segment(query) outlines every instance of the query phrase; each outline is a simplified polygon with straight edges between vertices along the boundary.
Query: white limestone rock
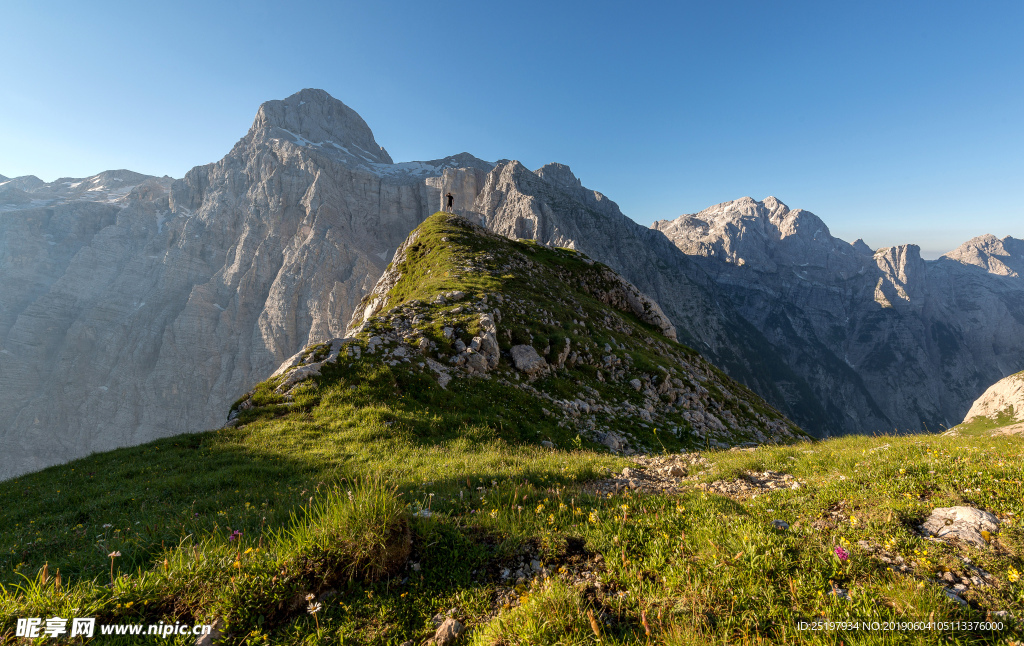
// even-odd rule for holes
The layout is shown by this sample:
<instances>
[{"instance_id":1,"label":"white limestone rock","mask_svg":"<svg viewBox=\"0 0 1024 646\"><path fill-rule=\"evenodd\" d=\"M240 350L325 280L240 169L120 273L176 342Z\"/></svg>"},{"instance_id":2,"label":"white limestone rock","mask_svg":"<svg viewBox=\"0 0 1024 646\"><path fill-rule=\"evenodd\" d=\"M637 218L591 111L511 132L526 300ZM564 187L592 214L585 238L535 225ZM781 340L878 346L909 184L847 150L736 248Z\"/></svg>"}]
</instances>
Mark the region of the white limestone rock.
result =
<instances>
[{"instance_id":1,"label":"white limestone rock","mask_svg":"<svg viewBox=\"0 0 1024 646\"><path fill-rule=\"evenodd\" d=\"M967 423L978 417L984 417L995 418L1004 413L1012 413L1012 421L1024 421L1024 370L1004 378L992 385L974 402L963 421Z\"/></svg>"},{"instance_id":2,"label":"white limestone rock","mask_svg":"<svg viewBox=\"0 0 1024 646\"><path fill-rule=\"evenodd\" d=\"M514 366L520 371L528 375L533 376L543 372L547 367L547 363L545 359L541 357L533 347L529 345L522 344L511 347L510 352Z\"/></svg>"},{"instance_id":3,"label":"white limestone rock","mask_svg":"<svg viewBox=\"0 0 1024 646\"><path fill-rule=\"evenodd\" d=\"M992 514L975 508L963 506L934 509L924 523L923 528L931 535L940 539L957 538L983 549L989 545L982 533L984 531L994 536L998 530L999 520Z\"/></svg>"}]
</instances>

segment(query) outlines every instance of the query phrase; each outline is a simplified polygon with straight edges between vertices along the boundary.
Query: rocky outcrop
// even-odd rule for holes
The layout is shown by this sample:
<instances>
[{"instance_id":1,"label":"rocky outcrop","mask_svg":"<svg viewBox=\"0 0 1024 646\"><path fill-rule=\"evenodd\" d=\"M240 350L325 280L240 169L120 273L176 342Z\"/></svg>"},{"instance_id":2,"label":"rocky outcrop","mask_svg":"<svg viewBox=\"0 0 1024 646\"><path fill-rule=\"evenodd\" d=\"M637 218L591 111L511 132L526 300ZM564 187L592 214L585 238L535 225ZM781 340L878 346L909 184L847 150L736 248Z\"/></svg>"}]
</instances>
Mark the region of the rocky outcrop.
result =
<instances>
[{"instance_id":1,"label":"rocky outcrop","mask_svg":"<svg viewBox=\"0 0 1024 646\"><path fill-rule=\"evenodd\" d=\"M431 406L449 406L451 397L465 396L488 381L486 396L475 401L473 415L492 415L496 428L503 428L512 409L517 417L535 415L526 425L527 437L546 447L584 438L618 453L633 454L674 442L693 447L722 447L791 441L805 435L756 395L717 371L702 357L664 335L663 330L642 320L628 303L593 299L594 287L624 284L611 270L578 253L504 239L460 216L438 213L414 231L380 281L354 313L349 328L352 337L310 346L294 356L232 409L231 418L245 424L272 410L295 403L304 382L330 388L332 380L358 381L373 373L395 375L394 385L411 397L429 397ZM317 397L319 390L302 390L304 397ZM431 394L434 379L442 393ZM521 398L533 400L525 409ZM414 395L407 385L417 383Z\"/></svg>"},{"instance_id":2,"label":"rocky outcrop","mask_svg":"<svg viewBox=\"0 0 1024 646\"><path fill-rule=\"evenodd\" d=\"M636 315L639 319L656 327L667 337L674 340L678 339L676 330L659 305L613 271L605 269L602 278L613 286L607 290L596 289L591 292L597 299L622 311L628 311Z\"/></svg>"},{"instance_id":3,"label":"rocky outcrop","mask_svg":"<svg viewBox=\"0 0 1024 646\"><path fill-rule=\"evenodd\" d=\"M1011 421L1024 421L1024 372L1020 372L1000 380L987 389L972 405L962 423L967 423L979 417L996 419L1003 415L1007 415Z\"/></svg>"},{"instance_id":4,"label":"rocky outcrop","mask_svg":"<svg viewBox=\"0 0 1024 646\"><path fill-rule=\"evenodd\" d=\"M392 262L378 280L373 289L369 298L365 298L356 306L346 331L346 336L351 336L360 332L365 322L385 309L389 293L401 278L403 274L398 269L405 260L408 247L415 243L418 235L414 232L397 248Z\"/></svg>"},{"instance_id":5,"label":"rocky outcrop","mask_svg":"<svg viewBox=\"0 0 1024 646\"><path fill-rule=\"evenodd\" d=\"M958 507L940 508L934 509L922 525L925 532L929 535L945 541L952 539L963 541L979 548L987 548L990 540L998 531L999 519L991 513L968 506L956 506Z\"/></svg>"},{"instance_id":6,"label":"rocky outcrop","mask_svg":"<svg viewBox=\"0 0 1024 646\"><path fill-rule=\"evenodd\" d=\"M718 297L714 280L659 232L638 225L621 213L617 205L601 193L585 188L566 165L552 163L532 172L516 161L505 161L495 164L465 214L505 237L531 239L545 245L572 248L610 267L655 304L681 341L694 347L785 412L804 428L823 435L844 424L843 411L823 407L811 382L791 369L793 349L784 344L779 348L744 319L729 303ZM854 392L850 408L864 401ZM453 178L464 171L452 170L448 175Z\"/></svg>"}]
</instances>

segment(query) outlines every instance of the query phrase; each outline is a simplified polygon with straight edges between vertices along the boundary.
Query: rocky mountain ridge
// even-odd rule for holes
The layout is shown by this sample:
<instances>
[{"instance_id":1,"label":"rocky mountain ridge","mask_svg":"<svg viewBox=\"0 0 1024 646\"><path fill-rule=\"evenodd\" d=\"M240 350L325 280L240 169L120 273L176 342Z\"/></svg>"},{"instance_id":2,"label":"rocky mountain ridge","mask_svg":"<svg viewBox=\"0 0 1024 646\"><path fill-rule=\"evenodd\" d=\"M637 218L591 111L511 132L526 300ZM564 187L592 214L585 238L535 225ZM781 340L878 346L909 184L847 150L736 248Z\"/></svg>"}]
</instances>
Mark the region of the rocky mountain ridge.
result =
<instances>
[{"instance_id":1,"label":"rocky mountain ridge","mask_svg":"<svg viewBox=\"0 0 1024 646\"><path fill-rule=\"evenodd\" d=\"M994 306L969 308L956 326L912 312L932 312L932 300L919 300L921 260L912 247L873 260L865 245L853 245L844 259L815 247L817 224L774 207L782 227L796 227L794 252L813 254L823 265L776 271L769 286L750 282L750 304L732 264L686 253L663 233L634 223L608 197L584 187L567 166L554 163L532 172L516 161L487 162L465 153L428 161L394 163L357 113L320 90L304 90L286 99L262 105L248 133L218 162L194 168L180 181L113 171L82 180L65 178L49 184L32 177L0 180L0 382L0 415L7 421L0 431L0 479L95 451L222 424L226 406L305 345L343 336L349 319L412 229L440 207L443 193L455 193L455 211L501 235L578 249L616 271L659 306L681 339L815 434L882 429L960 417L986 385L1020 368L1019 314L1009 272L1019 267L1017 242L977 239L943 262L970 270L925 270L946 279L923 293L987 294ZM875 282L853 276L844 288L879 311L853 326L823 329L817 311L772 304L818 271L825 289L793 290L795 296L826 303L836 289L833 276L859 272L864 265ZM954 358L941 374L955 386L947 387L926 373L935 361L911 361L912 369L900 368L919 338L930 338ZM829 337L851 333L861 340L848 358ZM861 375L871 362L890 365L874 382ZM751 261L759 256L745 247L736 257ZM883 379L904 380L886 394Z\"/></svg>"},{"instance_id":2,"label":"rocky mountain ridge","mask_svg":"<svg viewBox=\"0 0 1024 646\"><path fill-rule=\"evenodd\" d=\"M726 377L698 354L675 342L675 331L660 308L614 271L578 252L511 241L456 215L438 212L412 232L374 288L354 311L345 336L307 347L280 365L271 377L244 396L230 414L230 425L246 424L290 406L308 406L304 398L326 383L384 370L412 400L430 397L413 393L400 374L432 384L456 397L481 388L493 388L492 401L514 401L504 390L515 390L532 400L534 409L517 412L517 424L527 426L526 439L538 431L548 445L565 445L576 436L628 455L655 450L659 445L718 448L802 439L806 435L746 388ZM508 411L500 404L484 413L493 416L492 425L497 428ZM415 393L424 393L430 385L420 385Z\"/></svg>"},{"instance_id":3,"label":"rocky mountain ridge","mask_svg":"<svg viewBox=\"0 0 1024 646\"><path fill-rule=\"evenodd\" d=\"M852 245L832 236L825 224L811 212L790 209L773 196L759 202L746 198L713 206L702 212L652 224L714 279L720 295L729 300L740 313L776 345L793 349L793 364L813 385L820 399L840 409L842 400L857 402L848 412L847 430L866 428L912 430L956 425L980 390L1024 366L1024 283L1015 272L1024 262L1024 241L981 235L935 261L924 261L916 244L873 250L859 240Z\"/></svg>"},{"instance_id":4,"label":"rocky mountain ridge","mask_svg":"<svg viewBox=\"0 0 1024 646\"><path fill-rule=\"evenodd\" d=\"M616 204L601 193L586 189L565 164L549 164L532 173L517 161L499 161L483 181L463 182L464 173L457 170L445 172L444 187L456 194L455 211L473 218L506 237L533 239L543 244L577 248L614 269L661 305L686 344L700 349L707 357L789 414L799 425L821 433L828 420L810 388L789 367L767 340L715 294L714 283L662 235L639 225L623 215Z\"/></svg>"}]
</instances>

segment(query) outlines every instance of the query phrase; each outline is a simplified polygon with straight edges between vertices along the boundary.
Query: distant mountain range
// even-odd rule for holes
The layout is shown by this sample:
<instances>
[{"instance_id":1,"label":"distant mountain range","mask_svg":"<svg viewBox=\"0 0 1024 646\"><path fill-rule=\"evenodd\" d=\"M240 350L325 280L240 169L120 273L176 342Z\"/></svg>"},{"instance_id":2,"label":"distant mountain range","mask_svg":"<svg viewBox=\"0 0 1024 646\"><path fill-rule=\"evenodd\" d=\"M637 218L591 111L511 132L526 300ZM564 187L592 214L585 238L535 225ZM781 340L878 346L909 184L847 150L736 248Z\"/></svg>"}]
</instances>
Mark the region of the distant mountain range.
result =
<instances>
[{"instance_id":1,"label":"distant mountain range","mask_svg":"<svg viewBox=\"0 0 1024 646\"><path fill-rule=\"evenodd\" d=\"M533 172L514 161L485 162L466 153L424 162L394 163L359 115L321 90L304 90L282 101L263 103L250 130L221 161L191 169L183 179L157 178L122 170L47 183L31 176L0 180L0 456L0 477L7 477L97 451L221 425L232 402L307 344L340 336L357 304L376 282L408 232L441 206L442 194L454 193L456 211L505 236L578 249L609 265L658 302L687 342L815 435L955 425L989 384L1024 368L1024 241L981 236L936 261L923 261L914 245L877 250L833 238L820 218L770 198L758 203L747 197L648 228L629 220L609 198L583 187L566 165L550 164Z\"/></svg>"}]
</instances>

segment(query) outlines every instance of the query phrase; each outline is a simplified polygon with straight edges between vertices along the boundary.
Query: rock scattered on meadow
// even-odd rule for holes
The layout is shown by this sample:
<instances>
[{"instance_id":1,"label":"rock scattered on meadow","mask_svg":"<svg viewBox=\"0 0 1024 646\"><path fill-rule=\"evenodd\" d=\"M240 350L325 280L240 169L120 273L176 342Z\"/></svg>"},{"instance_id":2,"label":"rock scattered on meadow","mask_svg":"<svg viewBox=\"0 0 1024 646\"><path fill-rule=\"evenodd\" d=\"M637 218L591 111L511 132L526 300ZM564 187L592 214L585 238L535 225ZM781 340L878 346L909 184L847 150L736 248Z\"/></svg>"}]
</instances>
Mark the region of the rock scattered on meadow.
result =
<instances>
[{"instance_id":1,"label":"rock scattered on meadow","mask_svg":"<svg viewBox=\"0 0 1024 646\"><path fill-rule=\"evenodd\" d=\"M510 352L515 368L528 375L533 376L543 371L548 366L546 362L531 345L516 345L510 348Z\"/></svg>"},{"instance_id":2,"label":"rock scattered on meadow","mask_svg":"<svg viewBox=\"0 0 1024 646\"><path fill-rule=\"evenodd\" d=\"M439 646L447 646L454 643L465 629L464 625L459 621L452 617L447 617L438 628L433 638L433 643Z\"/></svg>"},{"instance_id":3,"label":"rock scattered on meadow","mask_svg":"<svg viewBox=\"0 0 1024 646\"><path fill-rule=\"evenodd\" d=\"M972 507L962 506L942 508L934 509L922 526L927 533L937 538L944 540L951 538L956 538L982 548L987 547L988 543L984 534L994 535L998 530L999 520L992 514Z\"/></svg>"},{"instance_id":4,"label":"rock scattered on meadow","mask_svg":"<svg viewBox=\"0 0 1024 646\"><path fill-rule=\"evenodd\" d=\"M763 472L746 472L741 478L731 481L719 480L709 484L701 483L696 486L706 491L722 494L734 498L752 498L764 493L784 489L797 489L806 484L796 479L793 475L770 471Z\"/></svg>"}]
</instances>

